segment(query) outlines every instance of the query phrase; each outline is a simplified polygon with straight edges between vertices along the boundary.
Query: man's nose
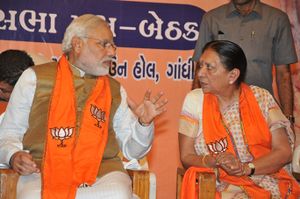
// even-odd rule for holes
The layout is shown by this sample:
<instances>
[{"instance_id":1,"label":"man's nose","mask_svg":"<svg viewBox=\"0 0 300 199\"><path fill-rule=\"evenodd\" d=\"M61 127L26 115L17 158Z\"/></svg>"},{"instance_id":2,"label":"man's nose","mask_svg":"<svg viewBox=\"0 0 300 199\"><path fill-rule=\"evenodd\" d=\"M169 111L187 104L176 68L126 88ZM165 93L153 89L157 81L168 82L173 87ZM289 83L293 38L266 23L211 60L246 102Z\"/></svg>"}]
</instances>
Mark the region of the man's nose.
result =
<instances>
[{"instance_id":1,"label":"man's nose","mask_svg":"<svg viewBox=\"0 0 300 199\"><path fill-rule=\"evenodd\" d=\"M207 68L205 67L201 67L198 69L197 76L199 77L204 76L207 72Z\"/></svg>"},{"instance_id":2,"label":"man's nose","mask_svg":"<svg viewBox=\"0 0 300 199\"><path fill-rule=\"evenodd\" d=\"M117 47L115 45L111 45L107 47L106 48L107 54L110 56L115 56L116 55Z\"/></svg>"}]
</instances>

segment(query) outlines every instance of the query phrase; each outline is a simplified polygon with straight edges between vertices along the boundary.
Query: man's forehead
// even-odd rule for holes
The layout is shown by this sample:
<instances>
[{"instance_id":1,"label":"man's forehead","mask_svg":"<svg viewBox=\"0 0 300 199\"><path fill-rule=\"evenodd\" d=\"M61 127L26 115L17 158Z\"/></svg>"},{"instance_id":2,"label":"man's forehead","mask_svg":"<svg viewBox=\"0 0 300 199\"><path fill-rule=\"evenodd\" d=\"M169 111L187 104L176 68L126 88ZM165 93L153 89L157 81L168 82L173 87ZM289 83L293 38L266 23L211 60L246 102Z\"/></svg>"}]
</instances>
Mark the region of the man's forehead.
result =
<instances>
[{"instance_id":1,"label":"man's forehead","mask_svg":"<svg viewBox=\"0 0 300 199\"><path fill-rule=\"evenodd\" d=\"M111 37L112 37L112 30L111 32L110 27L104 24L100 24L102 25L96 26L93 28L89 28L91 29L87 31L87 32L89 36L93 36L98 38L99 37L103 38L108 39Z\"/></svg>"}]
</instances>

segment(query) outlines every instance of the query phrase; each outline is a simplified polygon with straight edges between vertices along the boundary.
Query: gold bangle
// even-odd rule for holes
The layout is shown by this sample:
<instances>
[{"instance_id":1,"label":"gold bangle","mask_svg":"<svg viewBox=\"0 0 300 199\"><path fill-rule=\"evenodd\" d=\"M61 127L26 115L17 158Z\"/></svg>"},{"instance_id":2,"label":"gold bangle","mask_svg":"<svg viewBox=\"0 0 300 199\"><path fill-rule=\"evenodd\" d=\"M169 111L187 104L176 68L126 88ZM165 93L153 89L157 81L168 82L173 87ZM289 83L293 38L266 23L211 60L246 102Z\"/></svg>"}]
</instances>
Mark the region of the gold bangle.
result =
<instances>
[{"instance_id":1,"label":"gold bangle","mask_svg":"<svg viewBox=\"0 0 300 199\"><path fill-rule=\"evenodd\" d=\"M246 174L246 170L244 162L242 165L242 176L245 176Z\"/></svg>"},{"instance_id":2,"label":"gold bangle","mask_svg":"<svg viewBox=\"0 0 300 199\"><path fill-rule=\"evenodd\" d=\"M209 166L205 163L205 159L207 155L204 155L201 160L201 162L204 167L208 167Z\"/></svg>"}]
</instances>

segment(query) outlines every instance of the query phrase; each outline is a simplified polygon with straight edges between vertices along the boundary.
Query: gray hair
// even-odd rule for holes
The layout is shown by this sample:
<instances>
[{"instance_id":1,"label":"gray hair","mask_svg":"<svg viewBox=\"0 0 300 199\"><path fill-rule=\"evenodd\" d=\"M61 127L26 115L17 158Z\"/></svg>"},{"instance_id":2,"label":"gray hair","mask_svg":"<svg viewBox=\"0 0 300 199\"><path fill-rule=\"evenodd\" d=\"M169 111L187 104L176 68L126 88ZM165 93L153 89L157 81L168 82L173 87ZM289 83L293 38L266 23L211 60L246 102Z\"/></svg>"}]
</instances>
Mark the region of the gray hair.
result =
<instances>
[{"instance_id":1,"label":"gray hair","mask_svg":"<svg viewBox=\"0 0 300 199\"><path fill-rule=\"evenodd\" d=\"M87 35L88 31L94 27L96 27L100 25L108 25L105 20L104 20L98 16L91 14L85 14L76 18L70 23L65 32L64 37L62 43L62 51L65 53L69 53L72 49L72 44L71 42L73 37L76 36L81 38L89 36Z\"/></svg>"}]
</instances>

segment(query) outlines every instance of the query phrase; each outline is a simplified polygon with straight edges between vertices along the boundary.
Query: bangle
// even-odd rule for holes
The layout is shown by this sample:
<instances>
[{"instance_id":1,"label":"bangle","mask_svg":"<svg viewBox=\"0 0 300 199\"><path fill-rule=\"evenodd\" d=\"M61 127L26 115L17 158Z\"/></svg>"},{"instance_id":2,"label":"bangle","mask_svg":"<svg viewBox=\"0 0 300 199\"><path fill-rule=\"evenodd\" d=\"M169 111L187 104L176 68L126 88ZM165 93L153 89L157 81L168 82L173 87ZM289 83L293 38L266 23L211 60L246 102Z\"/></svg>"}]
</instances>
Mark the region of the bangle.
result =
<instances>
[{"instance_id":1,"label":"bangle","mask_svg":"<svg viewBox=\"0 0 300 199\"><path fill-rule=\"evenodd\" d=\"M295 117L292 115L286 115L286 117L293 125L295 122Z\"/></svg>"},{"instance_id":2,"label":"bangle","mask_svg":"<svg viewBox=\"0 0 300 199\"><path fill-rule=\"evenodd\" d=\"M206 159L207 155L203 155L205 156L202 156L201 162L204 167L208 167L208 166L205 162L205 157Z\"/></svg>"},{"instance_id":3,"label":"bangle","mask_svg":"<svg viewBox=\"0 0 300 199\"><path fill-rule=\"evenodd\" d=\"M243 163L242 166L243 164L242 171L242 175L245 176L247 175L248 177L247 173L247 170L250 169L247 163ZM251 174L251 171L250 172Z\"/></svg>"},{"instance_id":4,"label":"bangle","mask_svg":"<svg viewBox=\"0 0 300 199\"><path fill-rule=\"evenodd\" d=\"M150 125L150 123L146 123L142 122L140 118L138 118L138 121L141 126L146 127Z\"/></svg>"}]
</instances>

